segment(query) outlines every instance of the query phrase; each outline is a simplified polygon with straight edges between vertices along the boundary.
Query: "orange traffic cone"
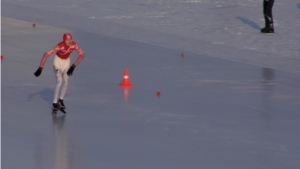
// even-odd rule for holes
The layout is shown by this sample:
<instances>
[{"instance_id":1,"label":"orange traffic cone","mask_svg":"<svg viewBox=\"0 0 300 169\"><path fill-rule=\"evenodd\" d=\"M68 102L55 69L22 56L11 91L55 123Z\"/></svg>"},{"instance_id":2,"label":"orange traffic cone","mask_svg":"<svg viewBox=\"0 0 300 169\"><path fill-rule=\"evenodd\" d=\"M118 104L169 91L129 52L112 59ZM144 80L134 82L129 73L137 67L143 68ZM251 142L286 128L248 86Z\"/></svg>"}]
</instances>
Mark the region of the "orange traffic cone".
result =
<instances>
[{"instance_id":1,"label":"orange traffic cone","mask_svg":"<svg viewBox=\"0 0 300 169\"><path fill-rule=\"evenodd\" d=\"M129 77L128 69L124 69L124 74L122 82L118 85L123 86L132 86L134 85L130 82Z\"/></svg>"}]
</instances>

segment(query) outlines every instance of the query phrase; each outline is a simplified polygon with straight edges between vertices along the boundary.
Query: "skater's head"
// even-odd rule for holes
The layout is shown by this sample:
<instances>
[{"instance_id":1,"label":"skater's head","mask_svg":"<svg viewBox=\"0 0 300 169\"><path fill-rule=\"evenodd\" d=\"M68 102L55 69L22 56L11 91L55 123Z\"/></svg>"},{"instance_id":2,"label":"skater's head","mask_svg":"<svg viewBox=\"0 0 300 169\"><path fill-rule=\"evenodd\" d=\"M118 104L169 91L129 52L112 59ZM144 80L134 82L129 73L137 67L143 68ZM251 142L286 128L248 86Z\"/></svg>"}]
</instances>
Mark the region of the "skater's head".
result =
<instances>
[{"instance_id":1,"label":"skater's head","mask_svg":"<svg viewBox=\"0 0 300 169\"><path fill-rule=\"evenodd\" d=\"M65 33L63 36L63 40L64 42L67 46L71 46L72 44L72 35L69 33Z\"/></svg>"}]
</instances>

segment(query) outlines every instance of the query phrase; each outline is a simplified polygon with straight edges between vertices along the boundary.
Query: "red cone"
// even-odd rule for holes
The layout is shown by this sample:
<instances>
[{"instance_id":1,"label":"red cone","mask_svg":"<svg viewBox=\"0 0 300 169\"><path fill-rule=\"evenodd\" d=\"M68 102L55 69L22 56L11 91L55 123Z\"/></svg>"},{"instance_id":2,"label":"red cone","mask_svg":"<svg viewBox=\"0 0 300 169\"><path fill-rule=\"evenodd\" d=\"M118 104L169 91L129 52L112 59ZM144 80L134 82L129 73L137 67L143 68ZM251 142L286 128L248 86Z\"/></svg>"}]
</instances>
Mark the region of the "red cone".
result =
<instances>
[{"instance_id":1,"label":"red cone","mask_svg":"<svg viewBox=\"0 0 300 169\"><path fill-rule=\"evenodd\" d=\"M129 77L128 69L125 69L124 72L123 80L122 81L119 85L122 86L132 86L134 85L130 82Z\"/></svg>"}]
</instances>

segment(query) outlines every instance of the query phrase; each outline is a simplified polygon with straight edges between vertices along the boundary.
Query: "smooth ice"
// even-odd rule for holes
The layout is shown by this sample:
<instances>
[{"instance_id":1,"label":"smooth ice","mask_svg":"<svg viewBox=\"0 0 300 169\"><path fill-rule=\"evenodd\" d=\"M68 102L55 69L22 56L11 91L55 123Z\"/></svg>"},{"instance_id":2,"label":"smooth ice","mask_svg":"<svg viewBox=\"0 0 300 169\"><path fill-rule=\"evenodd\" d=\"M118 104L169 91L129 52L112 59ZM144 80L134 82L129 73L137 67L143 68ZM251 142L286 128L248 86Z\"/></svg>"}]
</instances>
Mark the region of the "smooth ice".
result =
<instances>
[{"instance_id":1,"label":"smooth ice","mask_svg":"<svg viewBox=\"0 0 300 169\"><path fill-rule=\"evenodd\" d=\"M27 22L2 18L2 53L6 53L2 65L2 168L40 169L46 168L185 168L297 168L299 164L299 119L299 78L296 74L188 53L182 58L179 51L159 47L131 41L112 38L79 31L71 31L76 42L80 44L86 53L86 57L76 69L69 83L69 89L65 99L68 115L51 116L51 105L55 81L51 65L54 57L49 58L41 76L36 78L33 74L38 65L44 51L53 46L56 40L61 38L62 32L71 30L42 26L35 29ZM118 85L122 79L123 68L129 68L130 79L134 86L130 88L127 100L124 95L125 90ZM157 91L161 91L161 97L156 96ZM73 62L77 55L72 55Z\"/></svg>"},{"instance_id":2,"label":"smooth ice","mask_svg":"<svg viewBox=\"0 0 300 169\"><path fill-rule=\"evenodd\" d=\"M182 42L178 43L172 40L184 39L185 34L178 34L180 38L171 36L163 32L157 33L162 43L149 43L149 39L139 36L141 32L125 34L120 37L121 31L114 37L114 29L106 34L96 32L104 25L86 25L87 29L83 29L73 20L60 26L55 22L51 25L51 17L56 18L56 12L49 16L48 20L37 22L37 28L32 28L32 19L43 16L43 12L52 13L42 7L48 5L45 0L40 7L36 2L37 14L27 18L32 11L26 11L27 7L22 8L22 3L34 2L29 0L20 2L20 6L4 2L7 8L3 8L5 16L1 16L1 53L4 57L1 64L1 167L9 169L19 168L26 169L91 169L99 168L114 169L180 169L184 168L195 169L284 169L299 169L300 165L300 117L299 110L300 100L298 56L291 57L298 49L289 50L291 46L296 46L297 36L293 39L284 39L280 42L272 41L277 47L283 44L287 54L280 58L276 51L285 52L270 47L270 53L266 53L261 49L251 50L243 48L244 43L261 42L284 37L283 33L271 35L257 35L257 25L239 18L250 26L245 33L250 38L253 30L253 41L244 42L228 45L222 44L220 39L216 39L216 43L199 40ZM56 116L51 115L51 108L55 79L52 67L53 57L48 59L41 76L37 78L33 74L38 67L43 54L57 44L65 32L71 32L75 40L84 50L86 57L75 70L69 81L69 86L65 100L67 115L60 113ZM128 68L130 81L135 85L127 89L120 86L124 68ZM16 9L25 12L18 16L8 9ZM78 55L75 51L71 56L72 62L77 59ZM123 29L121 22L113 28L119 30ZM155 35L150 29L145 36ZM75 25L76 30L64 25ZM184 45L181 49L175 49L177 45ZM197 44L203 53L197 52ZM150 6L147 2L138 5ZM296 25L288 29L297 29ZM231 41L225 35L221 37ZM131 6L132 11L139 12ZM111 22L101 20L109 25ZM155 94L161 92L160 98ZM213 35L208 33L205 38ZM198 43L190 46L193 41ZM236 36L234 41L239 42ZM174 42L169 44L163 42Z\"/></svg>"}]
</instances>

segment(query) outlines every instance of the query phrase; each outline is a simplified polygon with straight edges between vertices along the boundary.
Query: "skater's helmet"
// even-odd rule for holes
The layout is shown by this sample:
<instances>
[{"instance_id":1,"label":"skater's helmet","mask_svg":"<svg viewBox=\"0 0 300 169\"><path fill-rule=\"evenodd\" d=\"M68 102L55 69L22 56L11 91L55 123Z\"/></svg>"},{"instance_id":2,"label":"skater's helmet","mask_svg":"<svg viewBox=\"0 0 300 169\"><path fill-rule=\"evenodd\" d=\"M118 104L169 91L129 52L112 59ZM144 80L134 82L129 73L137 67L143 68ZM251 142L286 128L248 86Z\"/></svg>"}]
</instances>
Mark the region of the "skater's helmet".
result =
<instances>
[{"instance_id":1,"label":"skater's helmet","mask_svg":"<svg viewBox=\"0 0 300 169\"><path fill-rule=\"evenodd\" d=\"M63 41L70 40L68 39L72 40L72 35L69 33L65 33L63 36Z\"/></svg>"}]
</instances>

